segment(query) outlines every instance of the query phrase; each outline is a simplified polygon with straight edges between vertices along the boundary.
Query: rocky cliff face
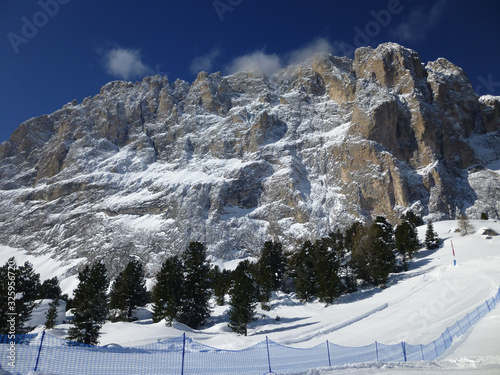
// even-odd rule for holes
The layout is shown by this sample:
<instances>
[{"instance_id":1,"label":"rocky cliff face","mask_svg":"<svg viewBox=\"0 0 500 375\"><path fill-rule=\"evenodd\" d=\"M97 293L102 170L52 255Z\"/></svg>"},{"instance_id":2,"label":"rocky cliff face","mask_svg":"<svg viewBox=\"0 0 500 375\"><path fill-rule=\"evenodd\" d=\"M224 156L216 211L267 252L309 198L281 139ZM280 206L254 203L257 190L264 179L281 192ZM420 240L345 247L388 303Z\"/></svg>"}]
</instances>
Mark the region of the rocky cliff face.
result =
<instances>
[{"instance_id":1,"label":"rocky cliff face","mask_svg":"<svg viewBox=\"0 0 500 375\"><path fill-rule=\"evenodd\" d=\"M50 252L61 258L105 259L113 271L132 256L140 256L153 270L166 255L183 250L190 240L204 241L214 257L229 258L258 251L271 235L289 245L310 238L316 238L360 218L367 221L373 215L386 215L393 221L408 207L430 218L447 218L465 212L474 217L484 212L498 219L500 210L500 97L477 97L464 71L443 58L423 65L417 53L392 43L373 48L357 49L354 60L321 54L298 66L292 66L271 76L243 72L228 76L201 72L191 85L179 80L170 83L166 77L147 77L141 82L111 82L102 88L100 94L79 104L73 101L54 113L25 121L0 148L0 243L38 253Z\"/></svg>"}]
</instances>

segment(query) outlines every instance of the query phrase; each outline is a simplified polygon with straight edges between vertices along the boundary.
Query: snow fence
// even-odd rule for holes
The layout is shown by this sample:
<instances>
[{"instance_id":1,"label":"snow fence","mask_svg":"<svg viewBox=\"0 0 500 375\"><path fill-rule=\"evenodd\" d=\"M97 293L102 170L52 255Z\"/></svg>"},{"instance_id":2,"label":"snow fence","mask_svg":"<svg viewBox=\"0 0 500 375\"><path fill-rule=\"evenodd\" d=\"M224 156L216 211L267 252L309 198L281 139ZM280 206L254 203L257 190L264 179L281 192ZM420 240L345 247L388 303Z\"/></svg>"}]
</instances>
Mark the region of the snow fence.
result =
<instances>
[{"instance_id":1,"label":"snow fence","mask_svg":"<svg viewBox=\"0 0 500 375\"><path fill-rule=\"evenodd\" d=\"M451 345L454 338L462 335L500 302L500 287L497 294L443 332L439 338L425 345L412 345L402 342L398 344L388 345L377 343L362 347L344 347L327 342L308 349L302 349L283 346L268 339L246 349L234 351L218 349L201 344L185 336L139 347L102 346L90 346L68 341L43 333L32 335L0 336L0 364L2 368L15 374L25 374L35 372L46 374L69 375L86 374L101 375L137 374L200 375L244 375L283 374L316 368L366 362L405 362L409 361L434 360L444 353Z\"/></svg>"}]
</instances>

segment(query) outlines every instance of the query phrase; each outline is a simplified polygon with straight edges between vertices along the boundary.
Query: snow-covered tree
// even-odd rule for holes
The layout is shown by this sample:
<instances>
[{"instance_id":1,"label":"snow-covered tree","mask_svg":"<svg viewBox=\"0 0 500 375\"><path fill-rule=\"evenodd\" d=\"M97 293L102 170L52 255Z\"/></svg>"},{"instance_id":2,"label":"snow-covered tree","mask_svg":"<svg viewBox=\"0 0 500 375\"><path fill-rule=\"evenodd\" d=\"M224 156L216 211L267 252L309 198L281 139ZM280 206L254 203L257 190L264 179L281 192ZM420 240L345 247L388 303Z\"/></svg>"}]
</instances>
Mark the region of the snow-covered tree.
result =
<instances>
[{"instance_id":1,"label":"snow-covered tree","mask_svg":"<svg viewBox=\"0 0 500 375\"><path fill-rule=\"evenodd\" d=\"M425 224L423 220L422 217L416 214L412 211L407 211L407 212L403 214L401 219L410 223L413 227L417 227Z\"/></svg>"},{"instance_id":2,"label":"snow-covered tree","mask_svg":"<svg viewBox=\"0 0 500 375\"><path fill-rule=\"evenodd\" d=\"M439 244L440 240L437 234L434 230L433 224L430 220L427 225L427 227L425 237L425 245L427 250L435 249L439 247Z\"/></svg>"}]
</instances>

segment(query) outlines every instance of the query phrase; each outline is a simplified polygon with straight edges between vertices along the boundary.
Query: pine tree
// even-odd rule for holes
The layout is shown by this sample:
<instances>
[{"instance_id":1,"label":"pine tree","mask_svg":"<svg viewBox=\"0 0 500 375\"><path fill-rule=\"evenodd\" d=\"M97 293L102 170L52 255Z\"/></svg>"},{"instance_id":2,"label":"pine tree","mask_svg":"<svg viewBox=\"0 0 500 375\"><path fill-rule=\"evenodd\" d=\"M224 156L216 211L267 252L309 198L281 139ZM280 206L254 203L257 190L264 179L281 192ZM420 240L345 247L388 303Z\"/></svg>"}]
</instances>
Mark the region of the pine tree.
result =
<instances>
[{"instance_id":1,"label":"pine tree","mask_svg":"<svg viewBox=\"0 0 500 375\"><path fill-rule=\"evenodd\" d=\"M416 228L416 227L424 225L424 222L421 216L416 215L413 211L407 211L406 213L402 215L402 220L405 221L409 222L412 226Z\"/></svg>"},{"instance_id":2,"label":"pine tree","mask_svg":"<svg viewBox=\"0 0 500 375\"><path fill-rule=\"evenodd\" d=\"M221 271L217 264L211 271L212 288L214 293L216 304L219 306L223 306L225 302L225 296L229 291L231 284L231 271L225 269Z\"/></svg>"},{"instance_id":3,"label":"pine tree","mask_svg":"<svg viewBox=\"0 0 500 375\"><path fill-rule=\"evenodd\" d=\"M204 324L210 315L210 310L209 301L211 294L209 287L210 283L209 277L210 267L206 257L206 249L204 244L197 242L191 242L186 250L183 254L183 258L185 271L183 294L181 302L181 310L177 320L182 323L190 327L195 329Z\"/></svg>"},{"instance_id":4,"label":"pine tree","mask_svg":"<svg viewBox=\"0 0 500 375\"><path fill-rule=\"evenodd\" d=\"M414 253L417 252L420 246L418 239L418 234L415 226L407 220L403 219L403 222L397 226L394 233L395 237L395 245L400 254L402 255L404 267L405 270L408 270L408 261L412 258Z\"/></svg>"},{"instance_id":5,"label":"pine tree","mask_svg":"<svg viewBox=\"0 0 500 375\"><path fill-rule=\"evenodd\" d=\"M46 315L45 329L50 329L54 328L57 322L58 314L59 300L60 299L56 298L49 305L49 309Z\"/></svg>"},{"instance_id":6,"label":"pine tree","mask_svg":"<svg viewBox=\"0 0 500 375\"><path fill-rule=\"evenodd\" d=\"M117 276L115 281L112 286L110 296L110 309L118 309L118 320L133 321L133 312L135 308L145 305L148 301L148 296L145 284L145 277L142 263L138 260L131 260L124 270Z\"/></svg>"},{"instance_id":7,"label":"pine tree","mask_svg":"<svg viewBox=\"0 0 500 375\"><path fill-rule=\"evenodd\" d=\"M17 269L15 258L11 257L4 265L0 267L0 335L8 335L10 330L10 325L8 321L9 316L8 313L16 313L15 302L8 297L15 298L16 290L15 276Z\"/></svg>"},{"instance_id":8,"label":"pine tree","mask_svg":"<svg viewBox=\"0 0 500 375\"><path fill-rule=\"evenodd\" d=\"M425 245L427 250L435 249L439 247L439 238L437 234L434 230L432 222L428 221L427 228L425 236Z\"/></svg>"},{"instance_id":9,"label":"pine tree","mask_svg":"<svg viewBox=\"0 0 500 375\"><path fill-rule=\"evenodd\" d=\"M321 302L330 303L340 294L342 287L340 276L340 261L341 257L344 252L344 237L338 232L314 242L306 241L296 254L292 256L292 265L296 291L298 298L304 301L309 301L314 297L318 297Z\"/></svg>"},{"instance_id":10,"label":"pine tree","mask_svg":"<svg viewBox=\"0 0 500 375\"><path fill-rule=\"evenodd\" d=\"M352 252L356 238L361 230L365 227L364 226L361 222L356 221L345 231L344 238L344 247L347 252Z\"/></svg>"},{"instance_id":11,"label":"pine tree","mask_svg":"<svg viewBox=\"0 0 500 375\"><path fill-rule=\"evenodd\" d=\"M378 216L373 227L375 240L373 246L373 274L374 284L384 284L387 280L389 274L395 270L395 257L394 252L395 248L394 237L394 231L392 226L384 217Z\"/></svg>"},{"instance_id":12,"label":"pine tree","mask_svg":"<svg viewBox=\"0 0 500 375\"><path fill-rule=\"evenodd\" d=\"M461 214L459 218L459 222L458 223L461 234L463 236L467 235L472 233L475 229L470 220L465 214Z\"/></svg>"},{"instance_id":13,"label":"pine tree","mask_svg":"<svg viewBox=\"0 0 500 375\"><path fill-rule=\"evenodd\" d=\"M352 238L352 248L351 263L357 278L362 280L365 282L372 282L372 280L369 267L370 263L370 252L373 240L369 235L368 226L365 225L357 229L356 234Z\"/></svg>"},{"instance_id":14,"label":"pine tree","mask_svg":"<svg viewBox=\"0 0 500 375\"><path fill-rule=\"evenodd\" d=\"M394 271L395 267L395 259L394 254L391 248L388 248L386 244L381 241L379 237L375 237L372 249L372 257L373 263L371 269L371 273L372 283L375 285L385 284L387 280L390 273Z\"/></svg>"},{"instance_id":15,"label":"pine tree","mask_svg":"<svg viewBox=\"0 0 500 375\"><path fill-rule=\"evenodd\" d=\"M329 236L315 242L314 248L314 258L316 259L317 291L317 296L321 302L331 303L339 296L341 287L339 274L340 264L340 254L342 253L343 249L341 238L336 235L332 234Z\"/></svg>"},{"instance_id":16,"label":"pine tree","mask_svg":"<svg viewBox=\"0 0 500 375\"><path fill-rule=\"evenodd\" d=\"M341 274L342 272L341 280L342 284L341 287L343 291L347 293L351 293L357 291L358 287L356 277L356 272L353 265L351 258L350 260L344 263L341 267Z\"/></svg>"},{"instance_id":17,"label":"pine tree","mask_svg":"<svg viewBox=\"0 0 500 375\"><path fill-rule=\"evenodd\" d=\"M268 308L267 304L270 300L272 291L278 290L281 286L286 270L286 260L281 243L272 241L266 241L263 248L257 265L258 279L258 283L260 291L260 301L262 302L263 308Z\"/></svg>"},{"instance_id":18,"label":"pine tree","mask_svg":"<svg viewBox=\"0 0 500 375\"><path fill-rule=\"evenodd\" d=\"M378 227L378 233L377 237L381 239L389 248L394 249L395 246L394 241L394 230L393 226L389 223L385 217L381 216L377 216L374 221L374 222Z\"/></svg>"},{"instance_id":19,"label":"pine tree","mask_svg":"<svg viewBox=\"0 0 500 375\"><path fill-rule=\"evenodd\" d=\"M16 322L16 333L28 333L33 327L24 326L31 319L33 310L39 305L35 301L37 300L40 286L40 275L34 271L33 267L30 262L25 262L24 265L17 268L15 281L16 283L16 293L22 297L16 299L16 311L17 315Z\"/></svg>"},{"instance_id":20,"label":"pine tree","mask_svg":"<svg viewBox=\"0 0 500 375\"><path fill-rule=\"evenodd\" d=\"M488 214L486 212L482 212L480 216L480 219L483 220L489 220Z\"/></svg>"},{"instance_id":21,"label":"pine tree","mask_svg":"<svg viewBox=\"0 0 500 375\"><path fill-rule=\"evenodd\" d=\"M68 339L77 342L89 345L97 345L102 325L105 321L108 313L108 297L107 292L109 284L109 280L106 274L106 266L102 263L96 263L91 266L87 265L78 274L79 283L74 292L73 306L74 314L73 327L71 327L68 333Z\"/></svg>"},{"instance_id":22,"label":"pine tree","mask_svg":"<svg viewBox=\"0 0 500 375\"><path fill-rule=\"evenodd\" d=\"M313 297L317 295L318 283L318 278L316 272L317 263L314 257L315 250L312 241L306 241L297 252L292 256L292 266L296 292L299 299L303 301L310 301Z\"/></svg>"},{"instance_id":23,"label":"pine tree","mask_svg":"<svg viewBox=\"0 0 500 375\"><path fill-rule=\"evenodd\" d=\"M395 267L393 232L392 226L382 217L377 217L374 224L360 228L354 237L352 255L352 264L355 269L358 278L376 285L385 283L390 273L394 271Z\"/></svg>"},{"instance_id":24,"label":"pine tree","mask_svg":"<svg viewBox=\"0 0 500 375\"><path fill-rule=\"evenodd\" d=\"M153 321L156 322L166 319L166 325L171 326L175 318L176 320L180 312L184 287L183 283L184 275L184 268L181 259L176 255L165 260L161 268L156 275L156 283L152 290L153 314Z\"/></svg>"},{"instance_id":25,"label":"pine tree","mask_svg":"<svg viewBox=\"0 0 500 375\"><path fill-rule=\"evenodd\" d=\"M354 233L353 229L348 230L344 233L342 233L338 230L330 234L328 238L329 244L337 255L336 255L338 264L333 266L338 267L335 272L336 272L338 279L338 284L336 288L337 293L340 294L344 292L350 293L357 290L356 280L350 259L349 253L353 249L347 247L348 240L347 239L347 232L350 231L350 237Z\"/></svg>"},{"instance_id":26,"label":"pine tree","mask_svg":"<svg viewBox=\"0 0 500 375\"><path fill-rule=\"evenodd\" d=\"M250 271L250 264L247 259L239 264L233 273L233 280L230 292L230 308L228 314L230 322L228 325L234 332L247 336L247 328L248 324L254 321L255 309L258 296L258 287Z\"/></svg>"},{"instance_id":27,"label":"pine tree","mask_svg":"<svg viewBox=\"0 0 500 375\"><path fill-rule=\"evenodd\" d=\"M45 280L41 285L39 289L38 298L41 299L60 299L62 291L59 285L59 282L57 277L53 277L53 278Z\"/></svg>"},{"instance_id":28,"label":"pine tree","mask_svg":"<svg viewBox=\"0 0 500 375\"><path fill-rule=\"evenodd\" d=\"M357 271L355 263L353 259L353 253L354 245L360 235L359 236L359 232L364 230L364 226L361 222L355 221L344 233L344 242L343 246L344 248L344 252L348 254L346 257L347 261L343 263L342 270L344 274L343 280L345 291L349 292L353 292L358 290L357 281Z\"/></svg>"}]
</instances>

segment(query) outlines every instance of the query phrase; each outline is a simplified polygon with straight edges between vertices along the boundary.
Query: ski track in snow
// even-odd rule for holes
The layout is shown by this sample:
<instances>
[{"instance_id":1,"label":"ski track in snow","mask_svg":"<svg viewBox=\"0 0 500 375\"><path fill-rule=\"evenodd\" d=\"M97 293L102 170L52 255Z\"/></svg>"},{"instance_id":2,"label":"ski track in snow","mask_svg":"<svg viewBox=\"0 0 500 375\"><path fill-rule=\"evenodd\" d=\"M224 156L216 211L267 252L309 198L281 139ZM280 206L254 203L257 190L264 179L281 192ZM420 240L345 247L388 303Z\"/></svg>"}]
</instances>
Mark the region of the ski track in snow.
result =
<instances>
[{"instance_id":1,"label":"ski track in snow","mask_svg":"<svg viewBox=\"0 0 500 375\"><path fill-rule=\"evenodd\" d=\"M328 325L322 325L322 329L315 333L303 335L290 340L285 341L281 344L286 345L291 345L299 343L310 340L318 336L325 336L336 331L349 326L362 320L388 307L387 303L380 306L352 319L346 321L340 324Z\"/></svg>"}]
</instances>

